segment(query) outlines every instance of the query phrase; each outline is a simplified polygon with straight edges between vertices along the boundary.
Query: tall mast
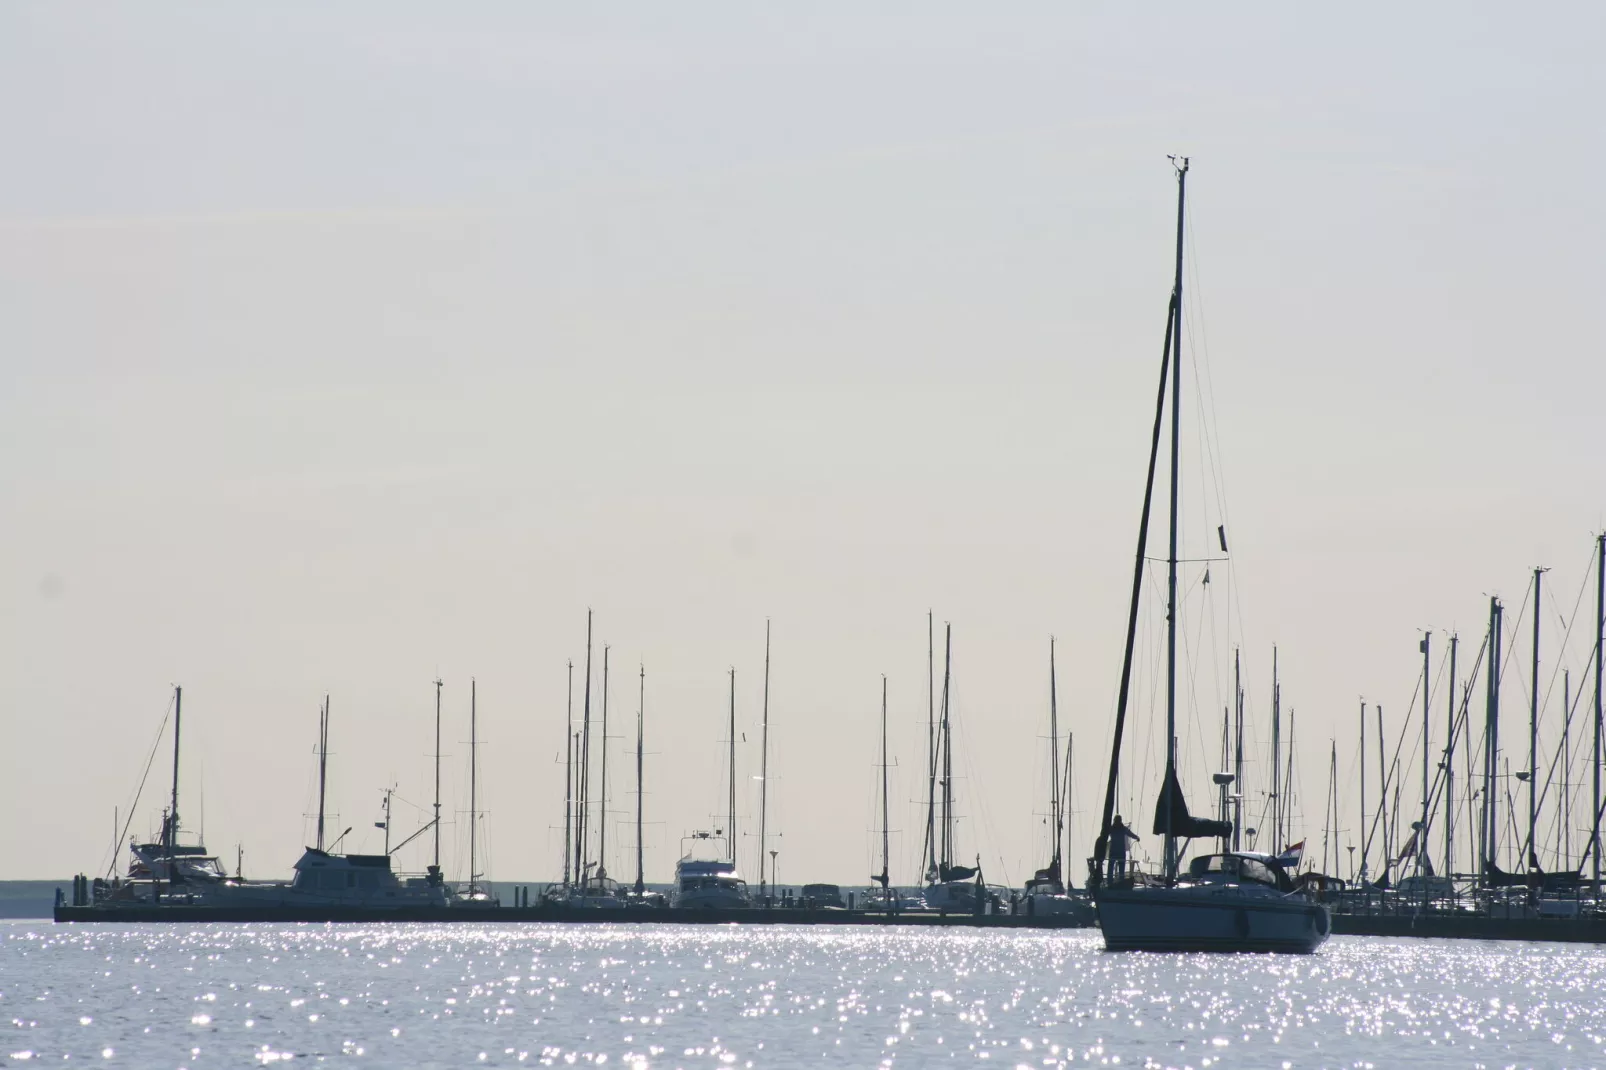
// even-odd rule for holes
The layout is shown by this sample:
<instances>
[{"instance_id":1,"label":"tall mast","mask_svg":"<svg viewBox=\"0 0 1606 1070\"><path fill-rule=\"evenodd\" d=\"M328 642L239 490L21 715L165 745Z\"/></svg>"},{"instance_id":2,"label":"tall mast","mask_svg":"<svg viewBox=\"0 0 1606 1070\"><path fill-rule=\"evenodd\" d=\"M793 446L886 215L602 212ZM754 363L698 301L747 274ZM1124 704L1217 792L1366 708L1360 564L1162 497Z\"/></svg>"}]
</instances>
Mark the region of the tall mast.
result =
<instances>
[{"instance_id":1,"label":"tall mast","mask_svg":"<svg viewBox=\"0 0 1606 1070\"><path fill-rule=\"evenodd\" d=\"M1542 576L1544 569L1535 567L1534 572L1534 606L1532 636L1531 695L1529 734L1528 787L1528 871L1532 872L1537 859L1536 826L1537 792L1537 727L1539 691Z\"/></svg>"},{"instance_id":2,"label":"tall mast","mask_svg":"<svg viewBox=\"0 0 1606 1070\"><path fill-rule=\"evenodd\" d=\"M1337 845L1336 840L1336 821L1332 820L1336 806L1336 741L1330 741L1330 765L1329 788L1324 808L1323 839L1323 856L1322 869L1324 873L1330 873L1337 869L1336 862ZM1333 869L1329 869L1329 839L1333 838L1334 860Z\"/></svg>"},{"instance_id":3,"label":"tall mast","mask_svg":"<svg viewBox=\"0 0 1606 1070\"><path fill-rule=\"evenodd\" d=\"M736 769L735 684L736 672L732 667L729 672L730 680L729 715L729 767L727 836L730 858L733 865L736 861Z\"/></svg>"},{"instance_id":4,"label":"tall mast","mask_svg":"<svg viewBox=\"0 0 1606 1070\"><path fill-rule=\"evenodd\" d=\"M1336 739L1331 739L1330 743L1331 749L1331 764L1330 771L1331 797L1330 804L1333 847L1332 852L1332 872L1336 874L1341 868L1341 832L1336 779Z\"/></svg>"},{"instance_id":5,"label":"tall mast","mask_svg":"<svg viewBox=\"0 0 1606 1070\"><path fill-rule=\"evenodd\" d=\"M1050 705L1051 751L1050 755L1051 779L1051 823L1054 835L1051 865L1057 879L1061 879L1061 855L1062 819L1060 806L1059 758L1057 724L1057 686L1055 656L1055 640L1051 635L1050 644Z\"/></svg>"},{"instance_id":6,"label":"tall mast","mask_svg":"<svg viewBox=\"0 0 1606 1070\"><path fill-rule=\"evenodd\" d=\"M182 693L182 685L174 685L174 729L171 796L168 815L163 828L164 851L167 858L169 884L176 884L181 882L176 857L177 836L179 823L179 793ZM113 863L115 867L115 838Z\"/></svg>"},{"instance_id":7,"label":"tall mast","mask_svg":"<svg viewBox=\"0 0 1606 1070\"><path fill-rule=\"evenodd\" d=\"M1220 743L1220 760L1215 778L1219 791L1219 806L1218 819L1224 822L1229 820L1228 806L1230 755L1231 707L1224 704ZM1220 848L1224 852L1230 849L1231 839L1230 833L1222 837Z\"/></svg>"},{"instance_id":8,"label":"tall mast","mask_svg":"<svg viewBox=\"0 0 1606 1070\"><path fill-rule=\"evenodd\" d=\"M1502 607L1497 597L1491 597L1488 638L1489 666L1486 676L1486 726L1482 841L1484 845L1484 857L1479 860L1483 884L1487 885L1489 866L1498 864L1500 818L1497 797L1497 783L1499 771L1499 701L1502 649Z\"/></svg>"},{"instance_id":9,"label":"tall mast","mask_svg":"<svg viewBox=\"0 0 1606 1070\"><path fill-rule=\"evenodd\" d=\"M1419 650L1423 656L1422 751L1421 769L1422 783L1421 818L1416 839L1416 850L1415 859L1417 872L1422 873L1426 856L1429 815L1430 769L1429 753L1430 741L1430 643L1431 631L1424 631Z\"/></svg>"},{"instance_id":10,"label":"tall mast","mask_svg":"<svg viewBox=\"0 0 1606 1070\"><path fill-rule=\"evenodd\" d=\"M1359 875L1360 881L1364 884L1368 873L1367 855L1369 844L1369 829L1366 822L1366 704L1363 699L1360 703L1360 718L1359 722L1360 738L1359 760L1360 776L1359 790L1360 794L1360 803L1361 859Z\"/></svg>"},{"instance_id":11,"label":"tall mast","mask_svg":"<svg viewBox=\"0 0 1606 1070\"><path fill-rule=\"evenodd\" d=\"M319 744L319 800L316 833L317 849L323 851L325 844L325 815L328 725L329 711L329 697L326 693L325 703L320 713Z\"/></svg>"},{"instance_id":12,"label":"tall mast","mask_svg":"<svg viewBox=\"0 0 1606 1070\"><path fill-rule=\"evenodd\" d=\"M644 712L645 672L644 663L640 666L639 683L636 755L637 790L636 827L636 855L637 871L635 885L635 891L638 896L644 895L643 801L644 797Z\"/></svg>"},{"instance_id":13,"label":"tall mast","mask_svg":"<svg viewBox=\"0 0 1606 1070\"><path fill-rule=\"evenodd\" d=\"M1072 812L1071 803L1073 796L1072 772L1074 767L1074 732L1068 732L1064 782L1064 793L1061 809L1061 816L1066 826L1062 841L1065 850L1062 858L1069 860L1070 827ZM1062 872L1061 878L1064 885L1069 888L1073 882L1069 873ZM1055 850L1059 851L1059 844Z\"/></svg>"},{"instance_id":14,"label":"tall mast","mask_svg":"<svg viewBox=\"0 0 1606 1070\"><path fill-rule=\"evenodd\" d=\"M1278 650L1274 644L1273 660L1272 715L1272 789L1271 793L1272 813L1272 840L1268 853L1277 854L1282 838L1282 811L1280 686L1278 676Z\"/></svg>"},{"instance_id":15,"label":"tall mast","mask_svg":"<svg viewBox=\"0 0 1606 1070\"><path fill-rule=\"evenodd\" d=\"M1378 820L1381 825L1382 839L1382 854L1381 877L1384 881L1388 880L1392 856L1390 848L1388 817L1388 777L1385 758L1383 723L1383 711L1380 704L1375 707L1377 722L1379 774L1379 797Z\"/></svg>"},{"instance_id":16,"label":"tall mast","mask_svg":"<svg viewBox=\"0 0 1606 1070\"><path fill-rule=\"evenodd\" d=\"M477 685L475 680L471 677L471 728L470 751L471 762L470 775L470 845L469 890L470 898L474 895L477 889L477 821L478 817L477 806Z\"/></svg>"},{"instance_id":17,"label":"tall mast","mask_svg":"<svg viewBox=\"0 0 1606 1070\"><path fill-rule=\"evenodd\" d=\"M1597 614L1595 626L1594 656L1595 674L1592 761L1592 818L1590 852L1592 860L1592 883L1597 899L1600 893L1600 840L1602 741L1603 717L1603 693L1602 678L1604 645L1606 645L1606 533L1601 533L1597 541Z\"/></svg>"},{"instance_id":18,"label":"tall mast","mask_svg":"<svg viewBox=\"0 0 1606 1070\"><path fill-rule=\"evenodd\" d=\"M179 792L181 737L182 691L181 685L175 685L174 703L175 707L172 772L172 785L165 847L169 862L169 873L176 881L177 867L173 860L179 822Z\"/></svg>"},{"instance_id":19,"label":"tall mast","mask_svg":"<svg viewBox=\"0 0 1606 1070\"><path fill-rule=\"evenodd\" d=\"M1178 180L1178 198L1175 270L1172 311L1175 328L1172 332L1173 360L1176 373L1172 375L1170 461L1168 571L1167 576L1166 726L1166 793L1169 797L1176 754L1176 672L1178 556L1180 465L1180 417L1181 341L1183 318L1183 285L1185 185L1189 162L1187 157L1173 158ZM1167 881L1175 878L1177 871L1177 845L1172 822L1175 802L1167 797L1164 812L1164 876Z\"/></svg>"},{"instance_id":20,"label":"tall mast","mask_svg":"<svg viewBox=\"0 0 1606 1070\"><path fill-rule=\"evenodd\" d=\"M568 659L567 664L566 724L565 737L565 804L564 827L564 888L570 887L574 860L573 851L573 746L572 742L573 728L573 659Z\"/></svg>"},{"instance_id":21,"label":"tall mast","mask_svg":"<svg viewBox=\"0 0 1606 1070\"><path fill-rule=\"evenodd\" d=\"M1557 823L1557 868L1564 870L1570 870L1571 803L1569 789L1570 739L1570 724L1572 709L1570 682L1570 670L1564 669L1563 730L1561 752L1561 819Z\"/></svg>"},{"instance_id":22,"label":"tall mast","mask_svg":"<svg viewBox=\"0 0 1606 1070\"><path fill-rule=\"evenodd\" d=\"M939 872L945 872L953 865L954 833L952 770L952 747L950 705L951 669L951 623L945 623L945 664L943 681L940 737L943 759L942 786L942 853Z\"/></svg>"},{"instance_id":23,"label":"tall mast","mask_svg":"<svg viewBox=\"0 0 1606 1070\"><path fill-rule=\"evenodd\" d=\"M599 880L606 876L606 832L609 824L607 810L607 759L608 753L607 736L609 704L609 674L610 646L605 643L603 663L600 778L600 804L597 817L599 838L597 873Z\"/></svg>"},{"instance_id":24,"label":"tall mast","mask_svg":"<svg viewBox=\"0 0 1606 1070\"><path fill-rule=\"evenodd\" d=\"M924 852L928 874L936 864L936 814L938 755L938 741L935 705L934 634L933 613L928 609L928 806Z\"/></svg>"},{"instance_id":25,"label":"tall mast","mask_svg":"<svg viewBox=\"0 0 1606 1070\"><path fill-rule=\"evenodd\" d=\"M766 619L766 630L761 739L760 810L760 843L759 860L760 894L762 898L767 895L766 866L767 832L768 746L768 711L770 668L770 621Z\"/></svg>"},{"instance_id":26,"label":"tall mast","mask_svg":"<svg viewBox=\"0 0 1606 1070\"><path fill-rule=\"evenodd\" d=\"M441 802L441 698L442 680L438 678L434 683L436 692L435 719L434 778L433 863L430 871L432 877L438 877L440 872Z\"/></svg>"},{"instance_id":27,"label":"tall mast","mask_svg":"<svg viewBox=\"0 0 1606 1070\"><path fill-rule=\"evenodd\" d=\"M890 882L889 867L890 843L889 820L888 764L887 709L887 680L883 673L882 680L881 729L882 865L880 873L875 879L886 894ZM885 904L891 910L891 903L888 899Z\"/></svg>"},{"instance_id":28,"label":"tall mast","mask_svg":"<svg viewBox=\"0 0 1606 1070\"><path fill-rule=\"evenodd\" d=\"M1447 710L1447 725L1444 768L1445 772L1445 848L1444 863L1445 877L1454 877L1454 814L1455 810L1453 756L1456 727L1455 694L1458 648L1458 634L1452 633L1450 640Z\"/></svg>"},{"instance_id":29,"label":"tall mast","mask_svg":"<svg viewBox=\"0 0 1606 1070\"><path fill-rule=\"evenodd\" d=\"M588 608L587 615L585 672L580 756L579 785L579 800L577 808L577 849L575 863L578 877L583 885L589 864L587 858L589 851L588 825L589 797L589 751L591 716L592 652L592 610Z\"/></svg>"},{"instance_id":30,"label":"tall mast","mask_svg":"<svg viewBox=\"0 0 1606 1070\"><path fill-rule=\"evenodd\" d=\"M1247 799L1247 790L1243 780L1244 749L1243 696L1240 674L1240 650L1234 647L1234 683L1235 719L1234 760L1233 770L1235 787L1238 796L1232 838L1232 850L1237 851L1241 850L1243 800Z\"/></svg>"},{"instance_id":31,"label":"tall mast","mask_svg":"<svg viewBox=\"0 0 1606 1070\"><path fill-rule=\"evenodd\" d=\"M1287 798L1282 807L1283 825L1281 840L1284 850L1288 846L1291 835L1290 831L1293 793L1294 756L1296 752L1295 709L1291 708L1289 719L1289 745L1283 780L1283 794Z\"/></svg>"}]
</instances>

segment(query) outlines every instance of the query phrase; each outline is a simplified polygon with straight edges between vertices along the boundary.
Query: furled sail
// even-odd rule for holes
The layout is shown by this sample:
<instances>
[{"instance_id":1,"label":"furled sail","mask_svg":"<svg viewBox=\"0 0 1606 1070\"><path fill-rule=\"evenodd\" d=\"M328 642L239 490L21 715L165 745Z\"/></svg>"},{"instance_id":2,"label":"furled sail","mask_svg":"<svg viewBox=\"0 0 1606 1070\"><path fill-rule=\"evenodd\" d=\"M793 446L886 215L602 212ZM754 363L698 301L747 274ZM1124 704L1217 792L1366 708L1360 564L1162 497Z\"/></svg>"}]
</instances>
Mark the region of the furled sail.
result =
<instances>
[{"instance_id":1,"label":"furled sail","mask_svg":"<svg viewBox=\"0 0 1606 1070\"><path fill-rule=\"evenodd\" d=\"M939 878L942 882L963 881L973 879L977 872L977 868L955 865L939 865Z\"/></svg>"},{"instance_id":2,"label":"furled sail","mask_svg":"<svg viewBox=\"0 0 1606 1070\"><path fill-rule=\"evenodd\" d=\"M1157 803L1153 831L1154 835L1165 835L1168 831L1173 836L1181 838L1204 838L1229 836L1233 830L1231 822L1191 816L1182 793L1174 765L1168 765L1165 781ZM1169 830L1166 822L1169 813Z\"/></svg>"}]
</instances>

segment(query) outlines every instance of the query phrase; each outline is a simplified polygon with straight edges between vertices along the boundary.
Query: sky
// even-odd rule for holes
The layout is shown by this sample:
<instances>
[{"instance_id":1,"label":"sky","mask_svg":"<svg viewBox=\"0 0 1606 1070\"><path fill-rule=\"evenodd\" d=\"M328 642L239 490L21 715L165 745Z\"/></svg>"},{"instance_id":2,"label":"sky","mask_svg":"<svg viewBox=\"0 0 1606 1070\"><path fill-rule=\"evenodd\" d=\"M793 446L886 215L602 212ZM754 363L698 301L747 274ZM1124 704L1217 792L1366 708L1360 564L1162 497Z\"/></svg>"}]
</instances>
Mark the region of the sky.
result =
<instances>
[{"instance_id":1,"label":"sky","mask_svg":"<svg viewBox=\"0 0 1606 1070\"><path fill-rule=\"evenodd\" d=\"M635 711L644 669L646 879L668 880L684 834L722 822L730 669L736 670L739 863L755 880L765 624L771 625L769 847L780 879L863 883L877 868L880 690L888 678L894 880L916 881L924 825L928 611L951 630L960 855L1014 885L1048 860L1049 637L1056 641L1060 728L1075 735L1070 857L1089 855L1106 770L1174 239L1174 154L1190 155L1183 424L1181 772L1196 810L1207 807L1236 645L1246 677L1251 816L1268 793L1272 648L1296 744L1292 838L1318 848L1334 750L1342 843L1359 838L1358 703L1382 704L1389 745L1414 724L1421 631L1433 631L1434 747L1442 747L1446 636L1476 654L1492 594L1508 604L1504 736L1519 739L1528 683L1530 569L1543 565L1541 750L1562 738L1562 672L1587 689L1594 537L1606 524L1600 343L1603 12L1591 5L1214 5L809 5L476 5L458 10L357 0L337 7L161 4L95 10L25 1L0 8L0 702L6 710L0 768L0 879L105 872L117 813L134 835L155 829L171 771L160 733L175 684L184 686L183 823L249 876L284 876L311 834L318 704L332 704L329 809L350 850L381 850L381 792L394 787L396 838L418 828L431 801L435 684L442 680L446 869L467 874L469 686L475 680L486 871L498 881L561 876L567 663L584 664L586 611L595 612L598 718L603 643L610 649L608 871L633 879ZM1148 569L1122 805L1147 824L1162 754L1159 571ZM1408 735L1401 806L1419 806L1415 734ZM1231 560L1210 562L1217 523L1227 525ZM396 861L422 869L427 834Z\"/></svg>"}]
</instances>

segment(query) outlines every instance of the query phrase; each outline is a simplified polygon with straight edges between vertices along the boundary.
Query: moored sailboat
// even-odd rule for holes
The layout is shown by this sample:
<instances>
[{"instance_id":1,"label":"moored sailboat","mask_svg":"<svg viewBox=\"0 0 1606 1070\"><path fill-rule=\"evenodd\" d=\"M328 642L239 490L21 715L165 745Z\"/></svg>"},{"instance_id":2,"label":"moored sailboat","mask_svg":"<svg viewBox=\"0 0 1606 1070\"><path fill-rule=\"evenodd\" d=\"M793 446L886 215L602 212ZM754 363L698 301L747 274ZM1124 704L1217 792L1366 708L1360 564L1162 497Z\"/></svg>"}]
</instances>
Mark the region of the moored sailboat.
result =
<instances>
[{"instance_id":1,"label":"moored sailboat","mask_svg":"<svg viewBox=\"0 0 1606 1070\"><path fill-rule=\"evenodd\" d=\"M1058 737L1057 682L1054 639L1050 638L1050 745L1049 749L1050 781L1050 801L1049 822L1052 838L1051 858L1048 865L1037 871L1024 887L1024 910L1031 916L1060 916L1077 919L1084 925L1091 925L1094 919L1091 901L1084 895L1070 893L1064 869L1064 842L1071 763L1071 743L1068 739L1064 768L1063 794Z\"/></svg>"},{"instance_id":2,"label":"moored sailboat","mask_svg":"<svg viewBox=\"0 0 1606 1070\"><path fill-rule=\"evenodd\" d=\"M965 913L980 912L987 893L982 877L979 856L975 866L963 866L956 861L956 814L954 804L953 757L951 703L951 625L945 625L945 652L940 719L934 724L928 781L929 788L926 851L928 862L924 900L929 910ZM930 631L928 618L928 668Z\"/></svg>"}]
</instances>

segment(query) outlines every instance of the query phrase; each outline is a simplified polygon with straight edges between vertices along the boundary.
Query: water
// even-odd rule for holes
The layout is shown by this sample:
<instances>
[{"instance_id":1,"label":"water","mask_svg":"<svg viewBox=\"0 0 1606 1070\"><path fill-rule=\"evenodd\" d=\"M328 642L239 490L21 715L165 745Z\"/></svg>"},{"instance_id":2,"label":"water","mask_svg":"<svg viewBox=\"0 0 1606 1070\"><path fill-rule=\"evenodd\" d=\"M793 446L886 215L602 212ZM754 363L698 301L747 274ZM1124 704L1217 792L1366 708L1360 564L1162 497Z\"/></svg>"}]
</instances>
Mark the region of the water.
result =
<instances>
[{"instance_id":1,"label":"water","mask_svg":"<svg viewBox=\"0 0 1606 1070\"><path fill-rule=\"evenodd\" d=\"M59 926L0 922L0 1064L207 1067L317 1062L394 1067L547 1066L702 1067L900 1066L1347 1067L1606 1067L1606 950L1583 946L1334 937L1314 958L1103 953L1097 932L916 931L851 927L392 925Z\"/></svg>"}]
</instances>

